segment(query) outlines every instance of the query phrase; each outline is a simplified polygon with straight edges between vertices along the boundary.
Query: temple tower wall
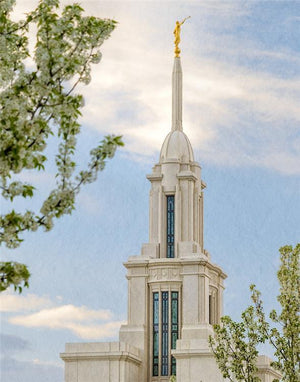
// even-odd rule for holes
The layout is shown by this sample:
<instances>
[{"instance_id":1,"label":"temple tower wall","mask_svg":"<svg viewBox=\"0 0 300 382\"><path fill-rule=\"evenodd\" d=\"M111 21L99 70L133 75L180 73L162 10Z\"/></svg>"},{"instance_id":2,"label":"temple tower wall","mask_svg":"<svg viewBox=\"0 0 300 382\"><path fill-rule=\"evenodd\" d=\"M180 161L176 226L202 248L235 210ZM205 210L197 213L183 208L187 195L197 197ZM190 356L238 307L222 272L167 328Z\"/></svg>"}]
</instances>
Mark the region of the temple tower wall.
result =
<instances>
[{"instance_id":1,"label":"temple tower wall","mask_svg":"<svg viewBox=\"0 0 300 382\"><path fill-rule=\"evenodd\" d=\"M223 304L223 283L226 276L220 267L212 263L210 255L204 248L203 231L203 201L205 185L201 178L201 167L194 159L194 153L190 141L183 131L182 118L182 72L178 48L174 62L172 80L172 126L162 145L159 160L147 177L151 184L149 203L149 242L144 244L139 256L131 256L125 264L128 282L128 306L127 323L121 327L119 335L120 342L112 343L95 343L67 344L65 353L60 354L65 363L65 382L168 382L172 375L176 375L176 382L219 382L223 380L208 344L208 337L213 334L212 325L220 322ZM259 368L260 375L263 381L270 382L275 378L266 360L262 358Z\"/></svg>"}]
</instances>

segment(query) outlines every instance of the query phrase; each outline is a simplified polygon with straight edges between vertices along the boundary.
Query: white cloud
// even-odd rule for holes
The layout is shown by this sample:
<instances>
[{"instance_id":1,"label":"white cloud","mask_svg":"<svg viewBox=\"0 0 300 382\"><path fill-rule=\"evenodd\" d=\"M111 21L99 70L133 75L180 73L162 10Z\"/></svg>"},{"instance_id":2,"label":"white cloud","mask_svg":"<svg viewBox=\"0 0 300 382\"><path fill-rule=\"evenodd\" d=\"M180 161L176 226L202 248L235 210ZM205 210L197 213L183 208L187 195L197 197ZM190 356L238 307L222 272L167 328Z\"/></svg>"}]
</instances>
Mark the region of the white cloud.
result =
<instances>
[{"instance_id":1,"label":"white cloud","mask_svg":"<svg viewBox=\"0 0 300 382\"><path fill-rule=\"evenodd\" d=\"M37 358L36 358L32 360L32 363L35 365L48 366L52 366L60 368L63 368L64 366L61 362L45 361L43 361Z\"/></svg>"},{"instance_id":2,"label":"white cloud","mask_svg":"<svg viewBox=\"0 0 300 382\"><path fill-rule=\"evenodd\" d=\"M29 311L33 311L38 309L42 307L48 307L53 305L50 299L46 297L42 297L32 294L24 295L20 295L14 294L10 292L2 292L0 295L0 312L12 312Z\"/></svg>"},{"instance_id":3,"label":"white cloud","mask_svg":"<svg viewBox=\"0 0 300 382\"><path fill-rule=\"evenodd\" d=\"M58 328L62 326L64 322L71 322L92 321L97 319L104 320L109 320L112 316L111 312L107 310L90 310L83 306L81 307L77 307L73 305L62 305L62 306L45 309L30 315L21 316L17 316L10 319L10 323L11 322L15 324L22 325L30 327L38 326L43 327Z\"/></svg>"},{"instance_id":4,"label":"white cloud","mask_svg":"<svg viewBox=\"0 0 300 382\"><path fill-rule=\"evenodd\" d=\"M183 112L184 128L191 140L193 147L201 153L200 159L219 165L234 166L253 166L266 167L285 174L299 173L300 150L296 153L292 153L291 146L294 140L289 139L291 133L295 134L300 120L299 98L300 81L296 79L280 78L270 72L240 66L222 57L212 58L184 53L183 57L184 83L184 108ZM163 137L170 131L171 117L171 75L172 65L171 50L166 54L166 46L158 40L154 45L154 39L157 35L151 24L141 20L132 13L124 15L121 8L118 12L119 26L103 47L103 60L100 65L94 68L93 80L89 87L81 89L87 98L86 107L83 113L83 123L103 133L111 130L123 134L126 144L125 149L135 156L150 157L160 149ZM252 47L251 43L239 49L242 55L258 57L263 56L288 60L291 55L284 52L270 52ZM241 44L237 37L233 42L237 50ZM143 39L135 32L143 30ZM155 45L155 49L146 49ZM273 157L282 158L274 161Z\"/></svg>"},{"instance_id":5,"label":"white cloud","mask_svg":"<svg viewBox=\"0 0 300 382\"><path fill-rule=\"evenodd\" d=\"M299 169L299 165L300 161L299 154L291 153L284 153L280 152L276 153L275 149L274 152L268 153L263 157L261 161L266 165L264 166L271 168L276 168L280 173L290 175L299 174L300 170ZM298 142L298 153L300 150L300 145Z\"/></svg>"},{"instance_id":6,"label":"white cloud","mask_svg":"<svg viewBox=\"0 0 300 382\"><path fill-rule=\"evenodd\" d=\"M124 321L114 321L110 322L96 325L83 325L71 323L63 328L68 329L81 338L90 339L99 339L97 340L108 338L112 338L117 336L121 325L124 324Z\"/></svg>"},{"instance_id":7,"label":"white cloud","mask_svg":"<svg viewBox=\"0 0 300 382\"><path fill-rule=\"evenodd\" d=\"M33 294L23 295L17 295L10 292L3 292L0 296L0 311L8 313L23 313L18 315L8 316L7 321L11 324L26 327L34 328L41 327L51 329L65 329L71 331L81 338L92 339L111 338L116 336L120 327L125 322L114 319L113 313L109 310L102 309L94 310L84 306L75 306L71 304L59 305L62 301L62 296L56 296L55 303L46 297L41 297ZM25 314L28 311L34 313Z\"/></svg>"},{"instance_id":8,"label":"white cloud","mask_svg":"<svg viewBox=\"0 0 300 382\"><path fill-rule=\"evenodd\" d=\"M251 12L251 4L246 7L239 2L215 1L185 5L184 9L188 16L192 11L193 17L185 26L182 37L184 81L184 128L191 140L193 147L201 153L200 159L219 165L234 166L256 166L268 168L286 174L299 173L300 150L293 150L294 138L300 119L299 99L300 81L296 78L281 78L272 73L272 63L279 62L283 65L300 60L293 51L271 50L258 46L254 40L245 41L237 34L221 32L225 21L229 32L234 24L241 22L241 17ZM142 7L132 2L98 2L88 0L81 2L87 14L92 13L101 17L115 18L119 23L111 38L105 42L102 48L103 56L101 63L93 68L91 85L80 89L86 100L82 121L83 124L104 134L112 132L124 135L125 147L132 157L151 157L160 149L163 137L169 132L171 123L171 78L174 22L182 12L182 2L173 2L166 13L161 7L168 6L147 3ZM253 64L243 67L235 57L243 57L247 63L249 58L267 60L263 71L256 68ZM157 11L162 10L159 18ZM26 2L28 9L31 2Z\"/></svg>"},{"instance_id":9,"label":"white cloud","mask_svg":"<svg viewBox=\"0 0 300 382\"><path fill-rule=\"evenodd\" d=\"M287 162L269 161L264 160L266 149L275 157L278 153L291 164L296 173L300 171L297 163L300 159L299 155L291 155L289 135L296 130L300 120L300 110L298 106L299 81L279 79L265 73L254 73L241 68L218 63L211 60L202 59L201 69L193 63L196 59L191 59L184 66L188 69L184 73L184 128L191 140L194 147L201 149L201 159L212 161L217 164L236 165L254 165L271 168L284 173L290 172L291 166L286 166ZM170 131L171 109L170 105L171 95L170 73L171 65L167 71L164 65L154 73L150 70L144 73L144 77L132 73L132 69L127 72L126 68L138 65L127 62L124 66L121 83L128 81L132 84L132 92L121 94L117 84L106 87L96 74L94 83L88 91L96 94L89 98L82 122L104 133L109 125L118 133L123 133L126 144L125 150L135 154L150 156L161 148L162 138ZM104 113L97 105L97 88L107 89L108 96L101 96ZM105 65L106 80L111 75L109 61ZM275 149L274 144L281 147Z\"/></svg>"}]
</instances>

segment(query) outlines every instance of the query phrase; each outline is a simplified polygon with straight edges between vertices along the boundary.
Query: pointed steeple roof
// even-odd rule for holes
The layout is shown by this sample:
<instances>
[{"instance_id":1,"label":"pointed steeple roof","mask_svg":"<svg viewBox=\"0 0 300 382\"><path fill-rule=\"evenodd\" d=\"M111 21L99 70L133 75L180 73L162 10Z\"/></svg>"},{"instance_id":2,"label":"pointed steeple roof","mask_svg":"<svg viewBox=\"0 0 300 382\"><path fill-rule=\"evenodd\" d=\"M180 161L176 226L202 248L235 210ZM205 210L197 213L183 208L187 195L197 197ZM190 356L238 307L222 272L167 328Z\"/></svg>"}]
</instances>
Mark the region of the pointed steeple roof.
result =
<instances>
[{"instance_id":1,"label":"pointed steeple roof","mask_svg":"<svg viewBox=\"0 0 300 382\"><path fill-rule=\"evenodd\" d=\"M187 162L193 162L194 160L193 150L189 140L185 133L183 132L182 119L182 74L181 61L180 57L175 56L174 61L172 79L172 124L171 131L166 137L161 149L160 158L160 162L172 161Z\"/></svg>"},{"instance_id":2,"label":"pointed steeple roof","mask_svg":"<svg viewBox=\"0 0 300 382\"><path fill-rule=\"evenodd\" d=\"M172 131L179 130L177 131L182 131L182 74L181 61L180 57L175 57L174 60L173 70L172 77Z\"/></svg>"}]
</instances>

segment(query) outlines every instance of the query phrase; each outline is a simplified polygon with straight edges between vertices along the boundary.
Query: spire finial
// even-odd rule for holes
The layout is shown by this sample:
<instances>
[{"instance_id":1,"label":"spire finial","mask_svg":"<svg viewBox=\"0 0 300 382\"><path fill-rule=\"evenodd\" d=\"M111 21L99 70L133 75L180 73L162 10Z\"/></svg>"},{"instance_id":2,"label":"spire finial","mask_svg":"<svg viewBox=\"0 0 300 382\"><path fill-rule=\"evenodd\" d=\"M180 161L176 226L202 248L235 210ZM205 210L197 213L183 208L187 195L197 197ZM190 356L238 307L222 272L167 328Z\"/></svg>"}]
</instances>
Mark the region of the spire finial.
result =
<instances>
[{"instance_id":1,"label":"spire finial","mask_svg":"<svg viewBox=\"0 0 300 382\"><path fill-rule=\"evenodd\" d=\"M183 25L184 22L192 16L187 16L182 22L176 21L176 25L174 31L173 31L175 38L174 42L175 46L175 51L174 49L175 57L179 57L181 51L178 46L180 42L180 39L181 25Z\"/></svg>"}]
</instances>

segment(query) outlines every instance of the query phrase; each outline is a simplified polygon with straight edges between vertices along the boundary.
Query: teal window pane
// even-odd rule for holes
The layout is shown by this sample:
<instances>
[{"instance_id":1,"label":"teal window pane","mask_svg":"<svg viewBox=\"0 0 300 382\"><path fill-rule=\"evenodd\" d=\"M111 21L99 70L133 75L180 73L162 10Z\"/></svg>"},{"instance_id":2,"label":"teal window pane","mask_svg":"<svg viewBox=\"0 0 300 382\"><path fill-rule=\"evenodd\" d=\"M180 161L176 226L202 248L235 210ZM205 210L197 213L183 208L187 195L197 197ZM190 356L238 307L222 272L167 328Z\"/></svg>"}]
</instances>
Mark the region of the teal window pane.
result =
<instances>
[{"instance_id":1,"label":"teal window pane","mask_svg":"<svg viewBox=\"0 0 300 382\"><path fill-rule=\"evenodd\" d=\"M172 292L162 291L161 293L155 292L153 294L153 335L152 339L153 343L153 354L152 375L153 377L160 376L164 376L168 377L171 375L176 375L176 359L170 354L170 350L176 348L176 344L179 334L179 292Z\"/></svg>"},{"instance_id":2,"label":"teal window pane","mask_svg":"<svg viewBox=\"0 0 300 382\"><path fill-rule=\"evenodd\" d=\"M162 299L162 315L161 313L162 319L162 342L161 346L162 350L161 359L161 375L164 376L168 376L168 369L169 347L168 343L169 333L168 325L169 327L169 293L167 292L163 292L161 293Z\"/></svg>"},{"instance_id":3,"label":"teal window pane","mask_svg":"<svg viewBox=\"0 0 300 382\"><path fill-rule=\"evenodd\" d=\"M153 376L158 376L159 368L159 293L154 291L153 296L153 363L152 372Z\"/></svg>"},{"instance_id":4,"label":"teal window pane","mask_svg":"<svg viewBox=\"0 0 300 382\"><path fill-rule=\"evenodd\" d=\"M174 247L175 227L175 200L174 195L168 195L167 198L167 258L174 258Z\"/></svg>"},{"instance_id":5,"label":"teal window pane","mask_svg":"<svg viewBox=\"0 0 300 382\"><path fill-rule=\"evenodd\" d=\"M172 324L177 324L178 322L178 302L177 298L176 300L172 298L171 313L172 311Z\"/></svg>"},{"instance_id":6,"label":"teal window pane","mask_svg":"<svg viewBox=\"0 0 300 382\"><path fill-rule=\"evenodd\" d=\"M158 292L154 292L156 293L153 293L153 323L158 325L159 323L159 296Z\"/></svg>"},{"instance_id":7,"label":"teal window pane","mask_svg":"<svg viewBox=\"0 0 300 382\"><path fill-rule=\"evenodd\" d=\"M171 349L175 349L176 347L176 342L178 338L178 292L171 292ZM172 355L171 360L171 375L176 375L176 360Z\"/></svg>"},{"instance_id":8,"label":"teal window pane","mask_svg":"<svg viewBox=\"0 0 300 382\"><path fill-rule=\"evenodd\" d=\"M171 360L171 375L176 375L176 360L172 355Z\"/></svg>"}]
</instances>

